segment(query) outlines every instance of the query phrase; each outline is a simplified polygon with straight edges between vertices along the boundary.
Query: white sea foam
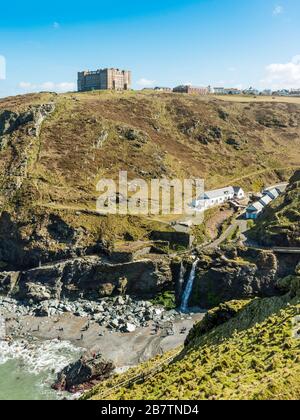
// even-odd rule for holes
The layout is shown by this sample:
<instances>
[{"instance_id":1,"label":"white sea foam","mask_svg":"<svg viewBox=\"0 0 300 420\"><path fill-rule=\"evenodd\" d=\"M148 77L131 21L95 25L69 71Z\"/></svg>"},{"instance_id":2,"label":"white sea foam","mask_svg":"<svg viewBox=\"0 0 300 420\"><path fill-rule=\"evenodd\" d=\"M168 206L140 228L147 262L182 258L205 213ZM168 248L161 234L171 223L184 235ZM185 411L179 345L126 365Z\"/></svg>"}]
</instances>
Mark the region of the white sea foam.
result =
<instances>
[{"instance_id":1,"label":"white sea foam","mask_svg":"<svg viewBox=\"0 0 300 420\"><path fill-rule=\"evenodd\" d=\"M16 340L11 343L0 341L0 365L4 364L10 360L18 360L24 370L30 373L38 375L38 374L49 371L56 373L62 370L66 366L82 354L82 349L77 348L67 341L54 340L41 342L29 342L25 340Z\"/></svg>"}]
</instances>

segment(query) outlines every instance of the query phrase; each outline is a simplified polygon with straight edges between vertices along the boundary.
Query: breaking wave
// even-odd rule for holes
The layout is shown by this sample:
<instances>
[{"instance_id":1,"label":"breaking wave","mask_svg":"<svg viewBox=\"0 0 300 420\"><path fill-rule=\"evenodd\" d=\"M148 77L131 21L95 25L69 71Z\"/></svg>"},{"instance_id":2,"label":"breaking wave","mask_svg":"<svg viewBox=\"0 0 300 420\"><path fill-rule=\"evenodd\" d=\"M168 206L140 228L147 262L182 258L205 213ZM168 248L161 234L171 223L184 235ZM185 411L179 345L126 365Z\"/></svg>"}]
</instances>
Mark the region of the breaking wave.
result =
<instances>
[{"instance_id":1,"label":"breaking wave","mask_svg":"<svg viewBox=\"0 0 300 420\"><path fill-rule=\"evenodd\" d=\"M0 366L11 360L17 360L24 370L31 374L35 374L38 375L44 372L58 373L60 371L67 365L82 355L82 350L76 347L67 341L54 340L41 342L29 342L25 340L16 340L10 343L4 341L0 341Z\"/></svg>"}]
</instances>

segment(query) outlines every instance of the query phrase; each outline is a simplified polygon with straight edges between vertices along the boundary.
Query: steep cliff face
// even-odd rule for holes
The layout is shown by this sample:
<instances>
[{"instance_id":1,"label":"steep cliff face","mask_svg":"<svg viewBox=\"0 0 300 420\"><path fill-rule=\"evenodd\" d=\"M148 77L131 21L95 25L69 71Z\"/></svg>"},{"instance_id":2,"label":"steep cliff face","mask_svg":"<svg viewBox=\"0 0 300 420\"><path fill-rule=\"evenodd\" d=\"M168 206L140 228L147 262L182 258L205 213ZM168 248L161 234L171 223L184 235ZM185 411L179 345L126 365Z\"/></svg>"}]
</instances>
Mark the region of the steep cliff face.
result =
<instances>
[{"instance_id":1,"label":"steep cliff face","mask_svg":"<svg viewBox=\"0 0 300 420\"><path fill-rule=\"evenodd\" d=\"M9 293L12 297L38 302L50 299L75 298L82 297L96 299L122 294L153 299L160 292L173 288L173 279L170 268L170 262L167 256L158 257L154 260L147 259L117 264L112 263L106 258L91 256L92 257L75 258L58 263L51 264L21 272L0 272L0 293Z\"/></svg>"},{"instance_id":2,"label":"steep cliff face","mask_svg":"<svg viewBox=\"0 0 300 420\"><path fill-rule=\"evenodd\" d=\"M263 297L280 295L281 293L277 283L279 279L293 273L299 260L298 256L289 257L289 265L284 258L278 258L273 252L242 248L224 249L201 254L197 268L196 277L190 299L190 306L199 306L203 308L211 308L228 301L235 299L246 299L256 297Z\"/></svg>"},{"instance_id":3,"label":"steep cliff face","mask_svg":"<svg viewBox=\"0 0 300 420\"><path fill-rule=\"evenodd\" d=\"M8 110L0 111L0 135L1 169L2 173L1 182L1 186L0 205L6 206L15 196L17 192L22 186L28 176L29 166L35 163L38 156L39 148L40 144L39 137L42 125L44 121L55 109L55 103L49 103L40 105L30 106L23 112L15 112Z\"/></svg>"}]
</instances>

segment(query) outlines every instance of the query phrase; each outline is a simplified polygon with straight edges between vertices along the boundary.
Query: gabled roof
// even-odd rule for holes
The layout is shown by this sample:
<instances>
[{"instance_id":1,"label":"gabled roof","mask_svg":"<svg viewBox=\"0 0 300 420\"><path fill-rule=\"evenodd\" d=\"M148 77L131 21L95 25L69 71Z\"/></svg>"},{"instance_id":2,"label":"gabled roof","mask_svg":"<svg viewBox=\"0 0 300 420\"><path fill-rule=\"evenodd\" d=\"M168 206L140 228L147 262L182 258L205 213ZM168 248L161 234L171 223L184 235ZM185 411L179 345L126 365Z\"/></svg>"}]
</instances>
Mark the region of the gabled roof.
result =
<instances>
[{"instance_id":1,"label":"gabled roof","mask_svg":"<svg viewBox=\"0 0 300 420\"><path fill-rule=\"evenodd\" d=\"M259 212L263 210L264 207L260 202L256 202L252 204L247 207L246 211L254 211Z\"/></svg>"},{"instance_id":2,"label":"gabled roof","mask_svg":"<svg viewBox=\"0 0 300 420\"><path fill-rule=\"evenodd\" d=\"M265 206L269 204L269 203L273 201L273 200L270 195L266 195L268 194L265 195L258 201L264 205L262 206Z\"/></svg>"},{"instance_id":3,"label":"gabled roof","mask_svg":"<svg viewBox=\"0 0 300 420\"><path fill-rule=\"evenodd\" d=\"M234 188L233 186L234 191L236 194L240 192L243 192L244 194L244 190L240 187L235 186Z\"/></svg>"},{"instance_id":4,"label":"gabled roof","mask_svg":"<svg viewBox=\"0 0 300 420\"><path fill-rule=\"evenodd\" d=\"M271 188L273 189L268 190L267 189L264 193L270 196L271 196L272 199L274 199L278 197L279 195L279 193L277 189L275 188Z\"/></svg>"},{"instance_id":5,"label":"gabled roof","mask_svg":"<svg viewBox=\"0 0 300 420\"><path fill-rule=\"evenodd\" d=\"M228 196L229 195L233 195L234 193L234 188L231 186L225 188L207 191L201 195L200 195L199 199L214 199Z\"/></svg>"}]
</instances>

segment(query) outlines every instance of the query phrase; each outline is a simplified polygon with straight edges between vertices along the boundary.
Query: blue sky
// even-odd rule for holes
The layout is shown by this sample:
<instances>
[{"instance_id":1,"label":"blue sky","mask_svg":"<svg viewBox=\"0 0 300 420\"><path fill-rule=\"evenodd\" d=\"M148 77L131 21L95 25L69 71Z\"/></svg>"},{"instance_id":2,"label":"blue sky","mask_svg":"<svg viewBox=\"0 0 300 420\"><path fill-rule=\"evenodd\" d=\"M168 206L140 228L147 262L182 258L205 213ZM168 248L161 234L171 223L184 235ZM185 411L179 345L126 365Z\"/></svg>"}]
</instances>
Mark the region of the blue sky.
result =
<instances>
[{"instance_id":1,"label":"blue sky","mask_svg":"<svg viewBox=\"0 0 300 420\"><path fill-rule=\"evenodd\" d=\"M89 0L85 2L54 0L50 2L30 1L18 1L1 3L0 29L0 97L33 91L46 90L65 91L76 87L77 70L116 67L133 70L133 88L140 88L155 85L173 86L183 83L198 85L224 85L230 87L244 87L255 86L259 88L300 87L300 0L126 0L110 2L99 0ZM3 73L3 56L6 62L6 79Z\"/></svg>"}]
</instances>

